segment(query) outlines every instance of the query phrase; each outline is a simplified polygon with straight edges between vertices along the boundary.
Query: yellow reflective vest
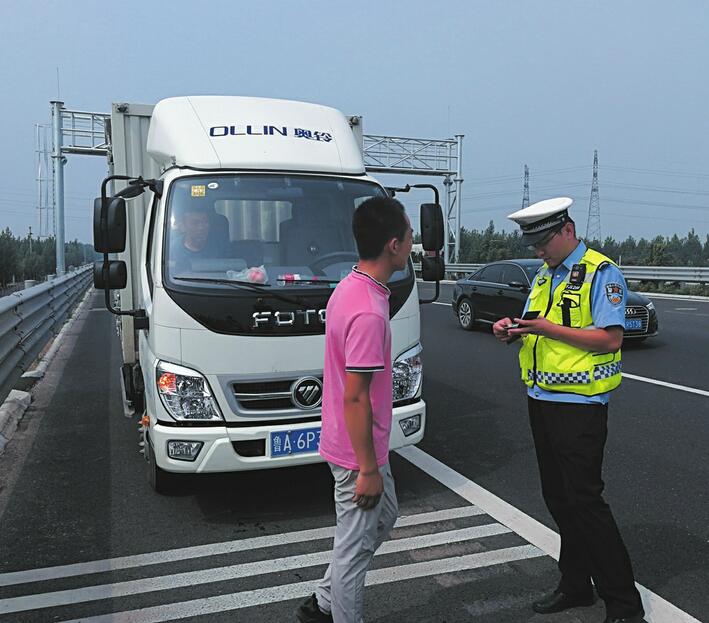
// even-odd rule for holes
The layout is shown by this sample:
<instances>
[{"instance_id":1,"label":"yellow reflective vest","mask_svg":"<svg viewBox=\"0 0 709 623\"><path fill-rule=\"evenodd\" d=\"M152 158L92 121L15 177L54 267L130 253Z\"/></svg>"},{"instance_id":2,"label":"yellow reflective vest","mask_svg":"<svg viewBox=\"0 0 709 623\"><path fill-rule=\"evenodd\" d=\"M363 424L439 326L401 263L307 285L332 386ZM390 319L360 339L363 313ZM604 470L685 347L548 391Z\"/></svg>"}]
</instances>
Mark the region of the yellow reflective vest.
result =
<instances>
[{"instance_id":1,"label":"yellow reflective vest","mask_svg":"<svg viewBox=\"0 0 709 623\"><path fill-rule=\"evenodd\" d=\"M547 391L578 394L586 396L592 396L612 391L621 383L621 352L603 353L590 352L544 336L528 335L523 338L523 344L519 354L522 380L529 387L536 385ZM582 329L594 328L591 304L591 289L596 272L605 264L614 262L600 253L588 248L579 264L575 265L563 281L552 292L552 277L548 273L548 266L544 264L535 282L529 297L528 311L538 311L552 323Z\"/></svg>"}]
</instances>

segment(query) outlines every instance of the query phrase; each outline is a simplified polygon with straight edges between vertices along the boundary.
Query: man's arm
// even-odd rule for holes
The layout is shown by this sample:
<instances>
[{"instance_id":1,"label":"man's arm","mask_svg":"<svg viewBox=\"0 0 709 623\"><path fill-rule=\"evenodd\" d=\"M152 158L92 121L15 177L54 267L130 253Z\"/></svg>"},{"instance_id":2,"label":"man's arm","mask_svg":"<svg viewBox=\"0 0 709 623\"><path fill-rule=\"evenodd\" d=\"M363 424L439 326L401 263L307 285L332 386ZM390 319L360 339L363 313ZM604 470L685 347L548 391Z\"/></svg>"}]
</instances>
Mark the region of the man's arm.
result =
<instances>
[{"instance_id":1,"label":"man's arm","mask_svg":"<svg viewBox=\"0 0 709 623\"><path fill-rule=\"evenodd\" d=\"M605 328L585 329L573 328L555 324L544 318L539 318L534 320L515 319L514 321L519 323L520 329L508 329L508 335L540 335L563 342L580 349L595 352L613 352L619 349L623 340L623 326L610 326Z\"/></svg>"},{"instance_id":2,"label":"man's arm","mask_svg":"<svg viewBox=\"0 0 709 623\"><path fill-rule=\"evenodd\" d=\"M627 286L621 271L617 266L609 264L600 267L592 285L591 298L592 298L593 322L596 328L590 329L578 329L554 324L543 318L527 321L519 319L520 329L510 329L508 334L532 334L541 335L561 341L575 347L592 352L614 352L620 348L623 340Z\"/></svg>"},{"instance_id":3,"label":"man's arm","mask_svg":"<svg viewBox=\"0 0 709 623\"><path fill-rule=\"evenodd\" d=\"M383 481L378 468L372 434L372 412L369 391L373 372L346 372L344 395L344 418L349 437L359 465L359 471L353 501L365 511L375 507L383 491Z\"/></svg>"}]
</instances>

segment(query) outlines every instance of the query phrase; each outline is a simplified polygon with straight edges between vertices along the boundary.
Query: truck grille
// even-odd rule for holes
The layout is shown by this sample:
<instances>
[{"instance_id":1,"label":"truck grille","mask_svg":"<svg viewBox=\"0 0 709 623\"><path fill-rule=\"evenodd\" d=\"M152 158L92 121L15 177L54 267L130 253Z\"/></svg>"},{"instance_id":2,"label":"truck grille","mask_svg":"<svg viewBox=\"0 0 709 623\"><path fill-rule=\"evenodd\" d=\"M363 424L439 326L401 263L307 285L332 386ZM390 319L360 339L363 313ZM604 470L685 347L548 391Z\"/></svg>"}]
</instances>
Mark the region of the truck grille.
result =
<instances>
[{"instance_id":1,"label":"truck grille","mask_svg":"<svg viewBox=\"0 0 709 623\"><path fill-rule=\"evenodd\" d=\"M643 321L640 329L626 329L625 333L631 334L647 332L649 319L649 312L647 308L643 306L627 306L625 312L625 316L627 320L635 319Z\"/></svg>"},{"instance_id":2,"label":"truck grille","mask_svg":"<svg viewBox=\"0 0 709 623\"><path fill-rule=\"evenodd\" d=\"M293 401L291 390L293 383L298 379L285 379L283 380L252 382L237 382L232 384L233 391L240 408L246 411L264 411L289 410L303 412ZM322 384L322 377L318 378Z\"/></svg>"}]
</instances>

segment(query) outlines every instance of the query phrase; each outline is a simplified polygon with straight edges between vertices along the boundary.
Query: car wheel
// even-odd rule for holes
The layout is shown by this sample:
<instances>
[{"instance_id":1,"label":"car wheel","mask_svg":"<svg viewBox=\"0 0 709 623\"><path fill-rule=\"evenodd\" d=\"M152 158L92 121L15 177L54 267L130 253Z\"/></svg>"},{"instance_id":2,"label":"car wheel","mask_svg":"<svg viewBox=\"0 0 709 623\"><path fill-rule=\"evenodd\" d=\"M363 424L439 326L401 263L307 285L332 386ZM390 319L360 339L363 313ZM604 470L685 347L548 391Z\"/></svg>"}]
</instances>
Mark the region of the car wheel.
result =
<instances>
[{"instance_id":1,"label":"car wheel","mask_svg":"<svg viewBox=\"0 0 709 623\"><path fill-rule=\"evenodd\" d=\"M459 302L457 311L457 315L460 326L465 330L469 331L473 329L475 325L474 312L472 304L469 299L464 297Z\"/></svg>"},{"instance_id":2,"label":"car wheel","mask_svg":"<svg viewBox=\"0 0 709 623\"><path fill-rule=\"evenodd\" d=\"M161 495L167 495L174 494L177 490L177 480L179 477L162 469L156 464L151 440L146 433L144 448L147 472L147 479L152 489L157 493Z\"/></svg>"}]
</instances>

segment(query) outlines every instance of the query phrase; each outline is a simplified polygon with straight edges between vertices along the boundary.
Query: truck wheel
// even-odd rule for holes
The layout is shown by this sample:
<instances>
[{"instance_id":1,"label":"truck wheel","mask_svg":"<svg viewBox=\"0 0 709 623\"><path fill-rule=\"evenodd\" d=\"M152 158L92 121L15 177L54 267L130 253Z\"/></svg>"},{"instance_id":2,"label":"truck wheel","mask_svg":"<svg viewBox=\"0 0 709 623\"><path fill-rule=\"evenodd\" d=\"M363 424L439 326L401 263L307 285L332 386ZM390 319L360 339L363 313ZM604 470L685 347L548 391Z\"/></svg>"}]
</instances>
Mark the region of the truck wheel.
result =
<instances>
[{"instance_id":1,"label":"truck wheel","mask_svg":"<svg viewBox=\"0 0 709 623\"><path fill-rule=\"evenodd\" d=\"M162 469L156 464L152 443L147 433L144 448L148 481L152 489L157 493L161 495L167 495L174 494L177 490L177 480L179 476L168 472Z\"/></svg>"},{"instance_id":2,"label":"truck wheel","mask_svg":"<svg viewBox=\"0 0 709 623\"><path fill-rule=\"evenodd\" d=\"M469 331L473 330L475 326L474 311L471 303L469 299L464 297L459 302L457 311L457 315L460 326L465 330Z\"/></svg>"}]
</instances>

